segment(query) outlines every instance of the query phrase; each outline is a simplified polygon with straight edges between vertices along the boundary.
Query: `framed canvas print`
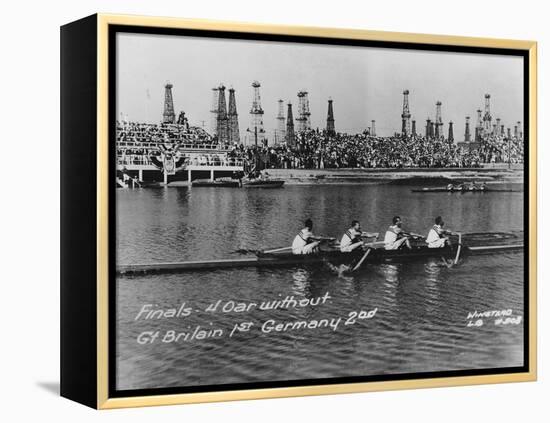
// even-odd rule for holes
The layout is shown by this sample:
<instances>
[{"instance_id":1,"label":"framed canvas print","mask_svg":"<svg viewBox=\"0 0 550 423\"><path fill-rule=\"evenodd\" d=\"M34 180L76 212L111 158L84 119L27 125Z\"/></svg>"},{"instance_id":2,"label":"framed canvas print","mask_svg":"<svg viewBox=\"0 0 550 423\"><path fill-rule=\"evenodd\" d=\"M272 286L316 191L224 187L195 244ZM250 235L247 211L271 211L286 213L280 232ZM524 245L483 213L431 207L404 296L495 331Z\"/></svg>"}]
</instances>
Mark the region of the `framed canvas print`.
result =
<instances>
[{"instance_id":1,"label":"framed canvas print","mask_svg":"<svg viewBox=\"0 0 550 423\"><path fill-rule=\"evenodd\" d=\"M61 27L61 394L94 408L107 408L536 380L536 42L317 28L260 25L132 16L94 15Z\"/></svg>"}]
</instances>

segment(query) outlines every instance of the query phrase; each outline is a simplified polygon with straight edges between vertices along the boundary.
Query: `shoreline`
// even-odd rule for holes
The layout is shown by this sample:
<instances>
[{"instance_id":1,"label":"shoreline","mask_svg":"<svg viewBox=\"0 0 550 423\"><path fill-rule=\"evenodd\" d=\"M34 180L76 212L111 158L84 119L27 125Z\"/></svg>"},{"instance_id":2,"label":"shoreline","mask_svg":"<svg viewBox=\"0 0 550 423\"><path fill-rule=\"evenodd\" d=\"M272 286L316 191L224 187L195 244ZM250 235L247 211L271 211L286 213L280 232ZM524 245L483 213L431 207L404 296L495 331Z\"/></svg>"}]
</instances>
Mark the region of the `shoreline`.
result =
<instances>
[{"instance_id":1,"label":"shoreline","mask_svg":"<svg viewBox=\"0 0 550 423\"><path fill-rule=\"evenodd\" d=\"M423 185L445 185L449 183L456 183L474 181L490 184L524 184L523 166L513 169L492 167L478 168L444 168L394 169L383 168L365 169L267 169L266 171L270 178L284 180L286 185L298 185L302 184L313 185L348 184L400 184Z\"/></svg>"},{"instance_id":2,"label":"shoreline","mask_svg":"<svg viewBox=\"0 0 550 423\"><path fill-rule=\"evenodd\" d=\"M405 185L434 187L473 181L484 182L489 185L514 184L524 184L524 170L523 165L513 165L509 170L507 165L496 165L479 168L354 168L322 169L266 169L265 171L270 179L284 181L285 185L355 185L382 184ZM168 182L167 186L175 187L191 185L187 180ZM145 185L150 187L157 186L165 186L161 183L152 183Z\"/></svg>"}]
</instances>

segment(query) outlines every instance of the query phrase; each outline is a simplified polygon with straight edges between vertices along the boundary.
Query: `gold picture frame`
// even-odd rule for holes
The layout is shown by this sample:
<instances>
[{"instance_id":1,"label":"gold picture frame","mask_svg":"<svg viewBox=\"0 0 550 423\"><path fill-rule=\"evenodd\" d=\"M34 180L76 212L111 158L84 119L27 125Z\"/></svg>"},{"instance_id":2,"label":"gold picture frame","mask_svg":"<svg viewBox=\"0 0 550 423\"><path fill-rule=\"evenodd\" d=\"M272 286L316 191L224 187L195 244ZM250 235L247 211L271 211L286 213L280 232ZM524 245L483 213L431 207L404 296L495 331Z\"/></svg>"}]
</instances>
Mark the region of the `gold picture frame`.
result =
<instances>
[{"instance_id":1,"label":"gold picture frame","mask_svg":"<svg viewBox=\"0 0 550 423\"><path fill-rule=\"evenodd\" d=\"M88 224L95 229L92 252L77 260L87 260L94 283L89 282L85 293L76 293L69 285L75 281L71 276L72 268L80 265L69 251L75 247L75 243L62 235L62 265L67 267L62 277L62 395L98 409L196 403L361 392L533 381L537 379L537 257L537 42L527 41L376 31L227 22L206 20L100 14L66 25L62 30L62 86L64 78L68 81L66 88L62 88L62 100L67 102L66 110L62 107L62 125L75 126L70 110L79 99L64 99L77 83L78 76L63 67L73 66L78 57L76 50L97 47L89 56L96 69L88 69L95 81L95 117L94 122L96 142L87 153L95 155L95 171L87 176L96 186L89 194L89 200L95 203L95 210L90 212ZM528 129L529 133L528 204L529 211L528 246L529 297L525 298L528 321L528 370L524 372L481 375L394 380L324 385L282 387L120 397L112 397L109 393L109 377L110 373L109 346L113 339L109 331L109 249L110 241L109 182L110 150L109 105L109 61L114 58L109 50L109 29L115 26L147 28L152 31L156 29L191 29L240 33L371 41L487 49L512 49L525 52L529 65L528 86ZM63 161L70 162L76 153L62 138L62 150L66 150L62 163L62 194L66 199L66 213L70 214L76 200L71 189L63 187ZM88 304L96 309L75 310L73 303L88 301L84 296L92 294ZM80 354L93 342L96 351L76 361L71 358L75 354ZM67 231L74 231L77 224L68 218L62 222ZM78 135L78 129L64 131L66 137ZM92 330L82 331L87 324ZM81 207L89 207L89 203L83 203ZM84 236L84 242L93 242Z\"/></svg>"}]
</instances>

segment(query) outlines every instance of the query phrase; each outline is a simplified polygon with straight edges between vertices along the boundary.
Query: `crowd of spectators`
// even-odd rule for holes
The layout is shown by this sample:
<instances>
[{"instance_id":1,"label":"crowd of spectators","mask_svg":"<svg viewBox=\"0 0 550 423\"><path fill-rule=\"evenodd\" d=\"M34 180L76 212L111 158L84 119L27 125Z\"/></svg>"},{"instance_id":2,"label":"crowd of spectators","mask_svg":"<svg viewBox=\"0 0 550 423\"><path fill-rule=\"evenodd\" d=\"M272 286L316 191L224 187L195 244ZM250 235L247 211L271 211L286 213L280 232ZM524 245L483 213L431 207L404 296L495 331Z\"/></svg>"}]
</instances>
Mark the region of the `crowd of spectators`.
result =
<instances>
[{"instance_id":1,"label":"crowd of spectators","mask_svg":"<svg viewBox=\"0 0 550 423\"><path fill-rule=\"evenodd\" d=\"M507 163L509 151L511 152L510 163L523 163L523 141L516 139L508 140L502 137L488 137L480 142L467 145L461 145L442 139L428 139L422 136L405 137L398 135L390 137L371 136L366 133L353 135L340 133L330 135L323 131L311 131L298 134L294 145L251 147L245 148L240 146L232 153L253 160L258 160L262 168L299 168L312 169L335 168L420 168L479 167L485 163Z\"/></svg>"},{"instance_id":2,"label":"crowd of spectators","mask_svg":"<svg viewBox=\"0 0 550 423\"><path fill-rule=\"evenodd\" d=\"M257 165L261 168L297 168L312 169L335 168L423 168L478 167L486 163L523 163L523 140L515 138L510 139L500 136L488 136L479 142L470 144L449 142L443 138L435 139L417 135L406 137L399 135L387 137L370 136L367 132L358 134L330 133L313 130L297 134L294 142L290 145L284 144L273 146L218 145L216 140L200 127L191 127L187 124L151 124L131 122L117 122L117 143L119 156L136 164L146 161L148 156L161 154L157 145L178 143L184 145L230 151L229 158L244 159L252 166Z\"/></svg>"},{"instance_id":3,"label":"crowd of spectators","mask_svg":"<svg viewBox=\"0 0 550 423\"><path fill-rule=\"evenodd\" d=\"M203 128L190 126L187 123L183 124L173 124L163 123L157 124L117 121L116 139L119 144L124 142L137 143L160 143L158 142L171 143L180 142L194 144L200 143L209 144L213 142L212 138Z\"/></svg>"}]
</instances>

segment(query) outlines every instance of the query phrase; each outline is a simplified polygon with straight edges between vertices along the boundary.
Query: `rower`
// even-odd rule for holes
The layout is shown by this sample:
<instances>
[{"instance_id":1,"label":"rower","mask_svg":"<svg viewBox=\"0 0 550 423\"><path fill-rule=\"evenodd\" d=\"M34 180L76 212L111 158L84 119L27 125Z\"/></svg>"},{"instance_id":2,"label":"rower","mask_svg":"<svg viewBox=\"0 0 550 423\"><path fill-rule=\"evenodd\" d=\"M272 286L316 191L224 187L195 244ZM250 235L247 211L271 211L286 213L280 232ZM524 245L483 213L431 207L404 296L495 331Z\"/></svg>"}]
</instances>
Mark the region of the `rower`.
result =
<instances>
[{"instance_id":1,"label":"rower","mask_svg":"<svg viewBox=\"0 0 550 423\"><path fill-rule=\"evenodd\" d=\"M313 224L312 220L308 218L304 223L305 226L298 234L294 239L292 246L292 250L293 254L310 254L318 251L318 247L322 239L314 236L312 232Z\"/></svg>"},{"instance_id":2,"label":"rower","mask_svg":"<svg viewBox=\"0 0 550 423\"><path fill-rule=\"evenodd\" d=\"M350 227L344 234L341 239L340 244L340 252L352 252L357 248L364 245L366 243L361 239L364 237L378 237L378 233L363 232L360 225L359 221L353 220Z\"/></svg>"},{"instance_id":3,"label":"rower","mask_svg":"<svg viewBox=\"0 0 550 423\"><path fill-rule=\"evenodd\" d=\"M405 244L410 250L411 246L408 237L402 229L402 222L400 216L394 216L392 220L393 225L389 226L388 230L386 231L384 241L386 250L396 250L402 248Z\"/></svg>"},{"instance_id":4,"label":"rower","mask_svg":"<svg viewBox=\"0 0 550 423\"><path fill-rule=\"evenodd\" d=\"M427 242L429 248L442 248L450 244L449 238L445 235L450 235L452 232L443 229L444 222L441 216L437 216L435 220L435 224L430 230L426 239L426 244Z\"/></svg>"}]
</instances>

